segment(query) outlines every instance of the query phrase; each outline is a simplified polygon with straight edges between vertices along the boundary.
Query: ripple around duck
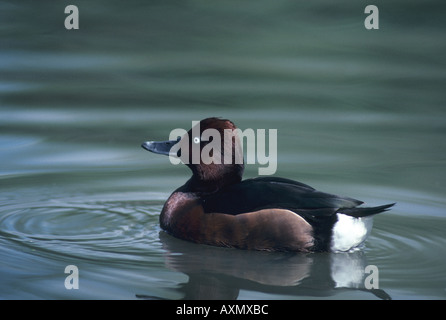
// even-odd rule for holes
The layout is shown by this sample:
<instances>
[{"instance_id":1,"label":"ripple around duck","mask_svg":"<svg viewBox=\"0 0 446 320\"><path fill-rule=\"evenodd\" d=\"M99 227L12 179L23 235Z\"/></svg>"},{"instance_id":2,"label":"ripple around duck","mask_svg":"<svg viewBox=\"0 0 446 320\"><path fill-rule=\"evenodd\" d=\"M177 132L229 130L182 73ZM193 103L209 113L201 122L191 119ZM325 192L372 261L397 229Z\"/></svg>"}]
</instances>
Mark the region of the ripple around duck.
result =
<instances>
[{"instance_id":1,"label":"ripple around duck","mask_svg":"<svg viewBox=\"0 0 446 320\"><path fill-rule=\"evenodd\" d=\"M102 201L95 198L92 202L88 199L78 202L48 200L30 204L24 203L14 203L3 206L1 210L0 223L0 241L13 243L27 248L38 254L52 254L68 256L81 259L109 260L114 258L124 261L144 260L148 253L156 255L160 245L156 246L159 241L158 213L161 208L159 201L117 201L106 198Z\"/></svg>"},{"instance_id":2,"label":"ripple around duck","mask_svg":"<svg viewBox=\"0 0 446 320\"><path fill-rule=\"evenodd\" d=\"M446 296L444 290L446 283L439 281L440 278L445 278L446 257L445 253L446 241L444 234L446 227L446 219L437 217L405 217L398 215L383 215L375 220L375 226L371 236L368 241L366 251L369 261L380 269L380 275L382 282L396 288L403 289L407 298L414 289L429 288L430 292L425 294L436 296Z\"/></svg>"},{"instance_id":3,"label":"ripple around duck","mask_svg":"<svg viewBox=\"0 0 446 320\"><path fill-rule=\"evenodd\" d=\"M175 271L185 273L190 270L201 275L204 266L208 272L219 274L223 273L238 276L244 273L246 278L253 279L252 273L259 268L253 267L252 256L259 256L262 263L253 264L264 265L263 254L211 248L183 242L166 236L170 242L160 240L158 216L167 195L162 194L154 195L136 193L118 196L111 194L93 195L80 198L76 197L22 202L12 197L0 207L0 245L3 255L2 262L10 266L10 272L15 272L15 267L23 261L23 274L27 274L32 263L39 263L39 267L46 263L51 265L56 261L94 261L95 265L117 268L110 274L120 274L130 266L132 271L141 266L140 272L150 266L154 267L155 272L145 276L158 284L161 282L153 274L160 274L170 267ZM446 228L446 219L432 216L407 216L389 213L375 217L374 228L364 250L368 263L379 267L380 286L394 298L433 297L445 297L445 283L438 280L445 278L445 256L446 240L443 233ZM297 271L310 272L294 267L303 263L290 263L287 270L295 281L290 283L301 283L303 278ZM276 275L269 267L266 273L261 269L262 282L273 279L277 285ZM287 264L282 262L278 266L278 278L283 280ZM177 250L172 251L171 243L178 243ZM325 255L315 255L309 257L314 260ZM32 253L31 257L17 252ZM295 295L294 291L284 293ZM264 287L255 288L261 291Z\"/></svg>"}]
</instances>

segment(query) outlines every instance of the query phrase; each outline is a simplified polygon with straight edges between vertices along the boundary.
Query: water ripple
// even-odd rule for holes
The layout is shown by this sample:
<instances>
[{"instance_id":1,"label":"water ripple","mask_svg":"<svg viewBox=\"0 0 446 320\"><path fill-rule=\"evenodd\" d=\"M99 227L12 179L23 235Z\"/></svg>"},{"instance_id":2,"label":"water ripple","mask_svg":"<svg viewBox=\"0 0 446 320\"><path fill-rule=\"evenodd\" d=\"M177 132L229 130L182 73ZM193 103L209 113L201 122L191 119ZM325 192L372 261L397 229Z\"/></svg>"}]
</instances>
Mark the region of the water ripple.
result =
<instances>
[{"instance_id":1,"label":"water ripple","mask_svg":"<svg viewBox=\"0 0 446 320\"><path fill-rule=\"evenodd\" d=\"M425 216L410 217L390 214L375 219L375 225L367 244L366 252L369 260L380 268L380 276L384 285L389 285L404 292L400 298L406 298L410 296L414 289L421 290L425 289L427 295L436 296L445 296L445 283L438 280L438 275L443 274L446 264L446 258L444 254L446 245L444 234L446 227L446 220L442 218Z\"/></svg>"},{"instance_id":2,"label":"water ripple","mask_svg":"<svg viewBox=\"0 0 446 320\"><path fill-rule=\"evenodd\" d=\"M110 259L115 258L124 261L142 260L149 254L156 254L160 246L157 246L159 229L157 212L161 209L159 201L113 201L109 200L101 201L90 201L82 202L45 201L30 205L17 203L4 206L1 210L3 214L0 218L0 240L12 242L28 248L36 252L44 252L74 257L81 259Z\"/></svg>"}]
</instances>

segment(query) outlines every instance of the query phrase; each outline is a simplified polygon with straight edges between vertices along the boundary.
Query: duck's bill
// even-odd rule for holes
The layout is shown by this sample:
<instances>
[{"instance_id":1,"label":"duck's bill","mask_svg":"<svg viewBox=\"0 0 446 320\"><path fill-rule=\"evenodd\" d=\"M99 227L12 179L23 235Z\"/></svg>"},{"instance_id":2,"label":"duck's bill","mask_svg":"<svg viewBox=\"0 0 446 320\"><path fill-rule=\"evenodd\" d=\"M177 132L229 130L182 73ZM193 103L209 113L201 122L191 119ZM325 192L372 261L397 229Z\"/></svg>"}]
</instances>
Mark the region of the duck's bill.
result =
<instances>
[{"instance_id":1,"label":"duck's bill","mask_svg":"<svg viewBox=\"0 0 446 320\"><path fill-rule=\"evenodd\" d=\"M179 142L177 141L179 140L169 140L167 141L149 141L145 142L140 146L144 149L154 153L171 156L175 156L178 154L175 152L171 152L172 147Z\"/></svg>"}]
</instances>

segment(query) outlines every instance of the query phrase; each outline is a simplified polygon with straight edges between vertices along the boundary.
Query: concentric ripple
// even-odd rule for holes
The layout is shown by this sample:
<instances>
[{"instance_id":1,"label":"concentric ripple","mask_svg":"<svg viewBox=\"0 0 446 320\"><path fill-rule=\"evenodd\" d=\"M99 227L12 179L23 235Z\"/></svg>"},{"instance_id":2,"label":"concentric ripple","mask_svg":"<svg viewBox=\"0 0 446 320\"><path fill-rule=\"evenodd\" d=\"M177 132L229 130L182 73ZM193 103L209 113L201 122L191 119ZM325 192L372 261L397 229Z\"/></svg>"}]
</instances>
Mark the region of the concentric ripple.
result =
<instances>
[{"instance_id":1,"label":"concentric ripple","mask_svg":"<svg viewBox=\"0 0 446 320\"><path fill-rule=\"evenodd\" d=\"M425 289L425 295L435 297L446 296L446 283L438 279L438 274L443 274L446 266L446 258L443 251L446 246L446 240L444 236L444 230L446 230L446 219L438 217L411 217L396 215L384 215L377 217L372 235L367 242L366 251L370 263L378 266L382 285L392 286L398 290L399 298L409 298L414 289L421 290Z\"/></svg>"},{"instance_id":2,"label":"concentric ripple","mask_svg":"<svg viewBox=\"0 0 446 320\"><path fill-rule=\"evenodd\" d=\"M158 221L158 215L161 208L160 201L155 200L149 201L138 200L124 201L114 200L104 195L103 200L84 198L80 201L49 200L32 203L15 203L6 205L2 207L0 219L0 236L2 241L13 242L37 252L42 251L84 259L109 259L114 258L134 260L158 249L156 244L159 232Z\"/></svg>"}]
</instances>

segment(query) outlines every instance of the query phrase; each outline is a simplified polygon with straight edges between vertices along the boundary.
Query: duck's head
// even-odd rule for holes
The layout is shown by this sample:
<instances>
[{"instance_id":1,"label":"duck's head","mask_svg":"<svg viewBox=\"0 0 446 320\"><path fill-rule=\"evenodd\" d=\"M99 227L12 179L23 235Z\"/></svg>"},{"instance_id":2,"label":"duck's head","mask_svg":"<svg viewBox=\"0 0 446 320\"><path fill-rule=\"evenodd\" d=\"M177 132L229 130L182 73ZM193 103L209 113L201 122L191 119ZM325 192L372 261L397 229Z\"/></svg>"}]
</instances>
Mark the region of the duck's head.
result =
<instances>
[{"instance_id":1,"label":"duck's head","mask_svg":"<svg viewBox=\"0 0 446 320\"><path fill-rule=\"evenodd\" d=\"M178 158L191 169L193 176L190 182L190 187L198 191L215 191L227 185L241 181L244 169L243 157L243 153L240 142L239 131L231 120L216 118L207 118L196 123L187 133L175 140L161 141L148 141L143 143L142 147L147 150L156 153Z\"/></svg>"}]
</instances>

